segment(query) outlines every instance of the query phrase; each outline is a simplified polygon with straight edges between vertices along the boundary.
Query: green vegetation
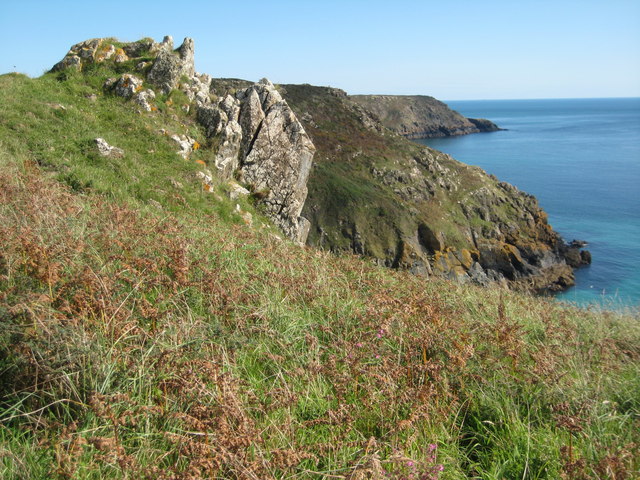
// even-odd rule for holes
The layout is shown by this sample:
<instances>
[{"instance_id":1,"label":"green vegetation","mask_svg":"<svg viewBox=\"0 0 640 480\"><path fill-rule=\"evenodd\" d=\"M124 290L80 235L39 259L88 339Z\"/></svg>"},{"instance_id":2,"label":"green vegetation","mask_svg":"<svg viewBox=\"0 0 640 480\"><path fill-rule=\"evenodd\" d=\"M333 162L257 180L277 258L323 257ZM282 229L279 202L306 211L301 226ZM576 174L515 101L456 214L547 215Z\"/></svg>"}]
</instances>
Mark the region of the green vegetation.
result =
<instances>
[{"instance_id":1,"label":"green vegetation","mask_svg":"<svg viewBox=\"0 0 640 480\"><path fill-rule=\"evenodd\" d=\"M157 99L157 111L138 113L131 102L101 94L101 84L112 73L105 67L89 75L47 75L34 80L18 75L0 76L0 354L0 478L13 479L369 478L373 479L634 478L640 469L640 320L636 314L615 314L565 308L550 301L500 290L462 286L375 267L361 259L297 247L274 236L269 228L245 226L221 191L206 194L194 173L213 154L193 120L170 96ZM159 129L196 138L204 146L185 161L176 154L177 145ZM357 200L379 194L364 183L341 178L345 195ZM125 150L124 158L99 158L91 142L98 136Z\"/></svg>"},{"instance_id":2,"label":"green vegetation","mask_svg":"<svg viewBox=\"0 0 640 480\"><path fill-rule=\"evenodd\" d=\"M399 245L415 238L420 223L428 224L433 230L445 234L445 246L459 249L474 249L469 232L471 227L483 224L475 209L480 202L469 194L483 187L493 192L497 190L497 180L488 176L479 168L465 165L444 154L415 143L384 128L351 97L337 89L307 85L282 85L281 91L313 140L317 150L314 160L315 166L309 178L309 194L303 213L316 228L310 231L309 244L337 251L353 251L354 231L361 235L365 255L390 263L399 252ZM523 237L529 227L520 217L500 215L508 206L486 205L501 223L518 226ZM427 169L427 156L444 170ZM483 232L478 230L479 237L484 237Z\"/></svg>"}]
</instances>

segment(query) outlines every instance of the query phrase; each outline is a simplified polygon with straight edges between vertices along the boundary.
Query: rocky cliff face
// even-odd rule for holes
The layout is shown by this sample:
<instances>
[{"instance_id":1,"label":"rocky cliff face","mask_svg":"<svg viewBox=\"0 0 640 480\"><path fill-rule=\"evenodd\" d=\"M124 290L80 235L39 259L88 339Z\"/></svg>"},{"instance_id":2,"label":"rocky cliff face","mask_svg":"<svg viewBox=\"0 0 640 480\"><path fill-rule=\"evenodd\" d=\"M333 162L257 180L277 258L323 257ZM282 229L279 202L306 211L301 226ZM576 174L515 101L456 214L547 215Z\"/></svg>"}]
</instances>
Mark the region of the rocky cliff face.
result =
<instances>
[{"instance_id":1,"label":"rocky cliff face","mask_svg":"<svg viewBox=\"0 0 640 480\"><path fill-rule=\"evenodd\" d=\"M234 79L213 79L194 70L194 42L188 38L174 51L171 36L158 43L150 39L124 44L111 39L91 39L73 46L67 55L51 70L64 76L69 68L92 75L104 64L109 75L118 74L104 81L103 89L106 94L120 96L135 104L141 114L155 115L161 105L179 98L186 121L193 122L206 140L204 146L188 135L163 133L175 141L184 160L197 149L207 149L208 162L198 174L206 188L217 181L228 182L230 197L252 193L255 200L290 239L323 248L369 256L383 266L405 269L424 276L437 275L484 284L496 282L537 291L556 291L573 284L573 268L589 261L588 253L581 251L581 245L566 245L547 223L546 216L532 197L474 167L467 166L442 153L418 145L402 137L437 132L459 134L493 128L482 121L470 121L448 110L447 126L428 131L423 114L437 101L439 119L443 118L441 102L426 98L370 97L383 110L372 108L363 97L350 97L342 90L304 85L275 86L265 79L255 83ZM399 105L420 120L396 133L385 126L405 118L405 112L380 121L381 112L393 112L389 105ZM115 147L97 142L112 155Z\"/></svg>"},{"instance_id":2,"label":"rocky cliff face","mask_svg":"<svg viewBox=\"0 0 640 480\"><path fill-rule=\"evenodd\" d=\"M350 251L372 257L379 263L390 267L406 269L425 276L436 275L483 284L495 282L538 292L561 290L573 284L573 268L587 261L577 245L567 245L551 227L535 198L487 174L479 168L465 165L442 153L416 144L388 130L358 101L335 89L297 85L284 85L284 95L305 126L317 148L316 163L309 180L309 196L303 213L312 223L309 243L322 248Z\"/></svg>"},{"instance_id":3,"label":"rocky cliff face","mask_svg":"<svg viewBox=\"0 0 640 480\"><path fill-rule=\"evenodd\" d=\"M367 95L355 95L350 98L374 114L384 126L408 138L426 138L463 135L474 133L495 131L500 130L498 126L486 119L470 119L449 108L446 104L428 96Z\"/></svg>"},{"instance_id":4,"label":"rocky cliff face","mask_svg":"<svg viewBox=\"0 0 640 480\"><path fill-rule=\"evenodd\" d=\"M309 222L300 216L307 196L307 183L315 148L300 122L272 84L264 78L259 83L237 92L235 96L227 95L216 104L198 106L198 119L205 128L209 137L219 137L220 145L214 162L220 176L230 178L234 172L260 197L267 210L286 235L304 244L309 230Z\"/></svg>"},{"instance_id":5,"label":"rocky cliff face","mask_svg":"<svg viewBox=\"0 0 640 480\"><path fill-rule=\"evenodd\" d=\"M55 72L70 69L85 71L92 65L113 61L124 73L119 77L109 78L104 85L105 91L134 101L147 111L154 110L155 89L166 95L176 88L185 94L189 102L183 107L188 110L195 109L197 120L205 130L207 137L217 146L213 164L219 178L229 181L236 177L246 184L264 208L265 213L293 240L304 244L309 228L309 222L300 216L307 194L307 183L315 148L309 137L291 109L272 84L266 79L219 98L211 92L211 76L196 74L194 63L194 41L188 38L174 51L172 37L165 37L161 44L149 39L123 44L111 39L91 39L72 46L67 55L51 69ZM192 138L175 136L180 148L180 155L186 159L196 143ZM207 183L211 182L214 174L208 169L203 169L199 176Z\"/></svg>"}]
</instances>

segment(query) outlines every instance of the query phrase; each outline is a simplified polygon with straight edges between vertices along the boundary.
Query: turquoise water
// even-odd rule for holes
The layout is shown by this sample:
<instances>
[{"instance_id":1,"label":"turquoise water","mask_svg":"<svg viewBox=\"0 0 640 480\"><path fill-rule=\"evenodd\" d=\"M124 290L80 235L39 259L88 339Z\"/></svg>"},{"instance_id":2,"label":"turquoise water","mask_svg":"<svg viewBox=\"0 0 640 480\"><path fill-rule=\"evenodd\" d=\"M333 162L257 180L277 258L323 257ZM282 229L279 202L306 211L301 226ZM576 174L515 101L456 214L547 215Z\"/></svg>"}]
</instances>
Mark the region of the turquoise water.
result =
<instances>
[{"instance_id":1,"label":"turquoise water","mask_svg":"<svg viewBox=\"0 0 640 480\"><path fill-rule=\"evenodd\" d=\"M450 101L448 106L468 117L490 119L508 131L477 134L460 137L421 140L420 142L442 151L465 163L476 165L527 192L535 195L549 216L550 223L567 240L578 239L588 241L593 257L593 265L576 271L576 287L558 295L560 299L584 305L603 304L608 307L627 306L640 306L640 98L620 99L566 99L530 100Z\"/></svg>"}]
</instances>

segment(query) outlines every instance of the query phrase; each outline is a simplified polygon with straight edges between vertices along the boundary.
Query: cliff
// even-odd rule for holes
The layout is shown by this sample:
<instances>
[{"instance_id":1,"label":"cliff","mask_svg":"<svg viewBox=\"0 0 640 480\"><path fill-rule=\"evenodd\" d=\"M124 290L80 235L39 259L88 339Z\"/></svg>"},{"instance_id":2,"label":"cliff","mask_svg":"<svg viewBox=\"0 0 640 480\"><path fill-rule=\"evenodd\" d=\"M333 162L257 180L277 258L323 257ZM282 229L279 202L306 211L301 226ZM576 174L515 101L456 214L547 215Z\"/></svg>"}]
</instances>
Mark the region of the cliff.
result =
<instances>
[{"instance_id":1,"label":"cliff","mask_svg":"<svg viewBox=\"0 0 640 480\"><path fill-rule=\"evenodd\" d=\"M371 258L382 266L408 270L423 276L444 276L461 282L498 283L540 292L561 290L573 284L573 268L585 262L579 247L565 245L533 198L475 168L465 165L442 153L419 146L388 129L376 114L386 107L388 123L405 117L397 111L411 111L416 118L437 118L448 126L437 131L462 134L483 125L483 121L471 122L430 97L350 97L342 90L304 85L273 86L266 78L255 84L237 79L216 79L194 71L194 42L188 38L174 51L172 37L167 37L159 44L150 39L124 44L111 39L92 39L73 46L63 60L51 70L63 82L72 72L96 81L102 77L102 91L108 98L122 97L153 117L157 111L174 112L180 103L182 132L163 130L179 146L179 155L187 160L203 154L197 175L206 191L214 193L216 184L223 183L234 198L251 195L251 200L289 239L338 252L351 252ZM114 151L104 138L94 139L110 157ZM415 123L413 132L426 132L426 123Z\"/></svg>"},{"instance_id":2,"label":"cliff","mask_svg":"<svg viewBox=\"0 0 640 480\"><path fill-rule=\"evenodd\" d=\"M212 79L209 75L196 73L194 63L194 41L188 37L174 52L172 38L168 36L159 44L148 38L125 44L109 38L91 39L72 46L66 56L51 69L52 73L71 70L95 76L96 69L102 67L120 75L105 79L103 86L105 92L131 100L148 112L157 111L156 92L169 97L169 105L173 105L172 92L179 92L184 96L182 110L195 116L189 120L204 129L205 140L201 143L186 135L172 135L180 148L180 155L186 160L194 150L203 146L213 154L210 163L201 161L204 167L198 174L208 191L213 191L214 178L231 183L236 176L250 189L231 187L236 192L254 193L265 214L290 238L300 243L305 242L309 226L308 221L300 216L307 194L306 184L315 149L300 123L272 84L266 78L255 84L247 84L233 95L217 96L211 92Z\"/></svg>"},{"instance_id":3,"label":"cliff","mask_svg":"<svg viewBox=\"0 0 640 480\"><path fill-rule=\"evenodd\" d=\"M430 96L367 95L355 95L348 97L374 114L384 126L408 138L426 138L452 136L501 130L498 126L488 120L467 118L450 108L444 103Z\"/></svg>"},{"instance_id":4,"label":"cliff","mask_svg":"<svg viewBox=\"0 0 640 480\"><path fill-rule=\"evenodd\" d=\"M463 164L445 154L416 144L388 130L357 100L336 89L303 85L283 85L282 92L302 122L317 148L315 164L309 179L309 195L302 214L311 220L310 245L337 251L350 251L371 257L381 265L405 269L424 276L445 276L462 282L471 281L485 285L496 282L537 292L558 291L574 284L573 268L583 263L579 248L567 245L551 227L535 198L487 174L479 168Z\"/></svg>"}]
</instances>

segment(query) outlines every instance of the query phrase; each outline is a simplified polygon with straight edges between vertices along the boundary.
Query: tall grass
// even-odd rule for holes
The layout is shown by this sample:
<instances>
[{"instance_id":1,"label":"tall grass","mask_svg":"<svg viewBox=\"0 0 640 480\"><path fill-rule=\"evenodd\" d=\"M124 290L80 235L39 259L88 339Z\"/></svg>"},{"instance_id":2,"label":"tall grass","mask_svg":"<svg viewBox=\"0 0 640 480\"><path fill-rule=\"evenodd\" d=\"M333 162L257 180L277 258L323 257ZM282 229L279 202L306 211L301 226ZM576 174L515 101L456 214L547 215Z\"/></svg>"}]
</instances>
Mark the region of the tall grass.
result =
<instances>
[{"instance_id":1,"label":"tall grass","mask_svg":"<svg viewBox=\"0 0 640 480\"><path fill-rule=\"evenodd\" d=\"M176 156L170 143L150 127L163 120L176 130L193 128L188 117L141 116L123 102L107 99L79 125L37 102L67 102L67 111L85 108L72 102L83 83L60 85L54 77L33 81L11 76L8 81L19 101L5 93L0 98L8 113L0 122L0 478L41 478L102 479L292 478L407 479L501 478L632 478L638 475L640 323L637 316L579 310L521 294L424 279L375 267L360 259L297 247L277 238L270 227L245 225L229 212L235 206L220 195L203 195L193 173L195 167ZM103 128L131 157L117 165L92 157L82 145ZM183 183L183 189L173 190L165 176ZM28 83L42 90L27 97ZM82 188L64 176L74 174ZM90 123L93 114L107 118ZM156 197L162 209L147 201Z\"/></svg>"}]
</instances>

